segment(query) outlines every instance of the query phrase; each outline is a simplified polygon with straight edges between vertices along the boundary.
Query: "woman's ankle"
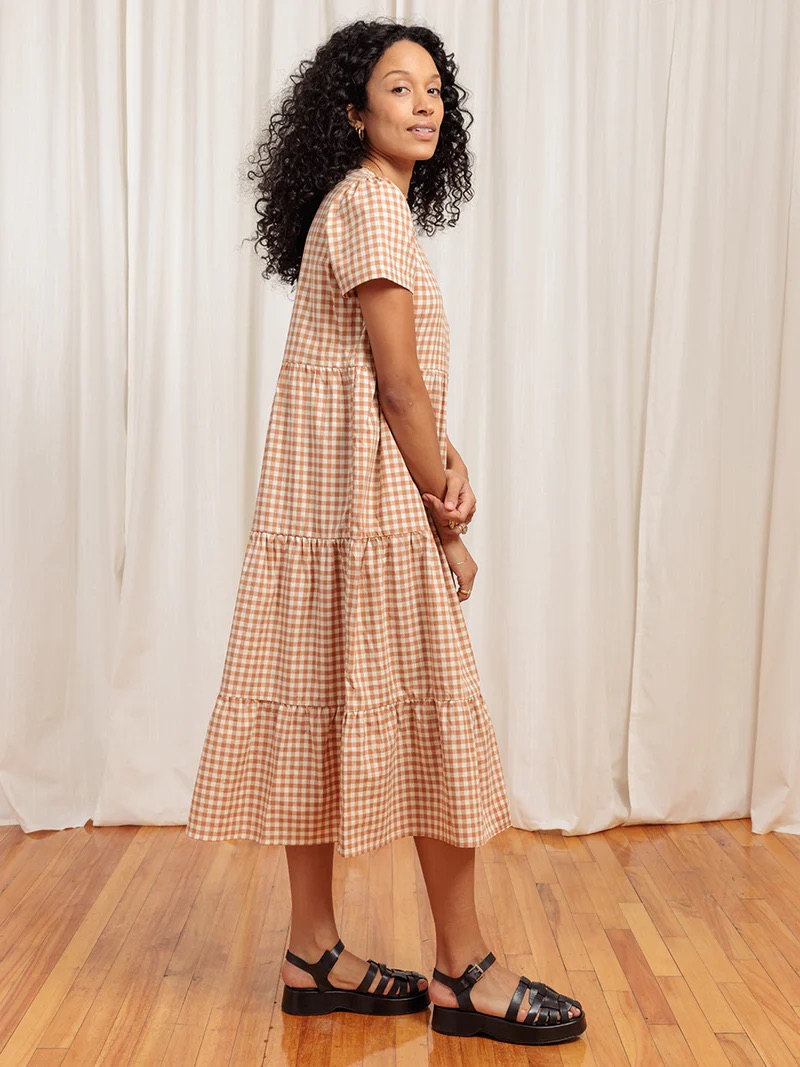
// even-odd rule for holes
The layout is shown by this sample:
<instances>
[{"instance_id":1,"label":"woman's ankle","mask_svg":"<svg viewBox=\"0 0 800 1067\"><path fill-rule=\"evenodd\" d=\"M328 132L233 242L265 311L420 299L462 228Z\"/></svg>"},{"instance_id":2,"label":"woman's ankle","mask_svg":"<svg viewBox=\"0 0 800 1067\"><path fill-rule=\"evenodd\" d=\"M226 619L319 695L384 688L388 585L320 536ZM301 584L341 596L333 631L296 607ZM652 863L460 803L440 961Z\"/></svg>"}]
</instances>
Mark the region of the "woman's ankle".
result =
<instances>
[{"instance_id":1,"label":"woman's ankle","mask_svg":"<svg viewBox=\"0 0 800 1067\"><path fill-rule=\"evenodd\" d=\"M323 954L334 947L340 939L338 931L334 925L326 924L309 928L291 929L288 944L288 950L310 963L316 963Z\"/></svg>"},{"instance_id":2,"label":"woman's ankle","mask_svg":"<svg viewBox=\"0 0 800 1067\"><path fill-rule=\"evenodd\" d=\"M436 969L453 978L458 978L470 965L480 963L490 951L482 939L477 939L469 943L460 943L456 945L437 945Z\"/></svg>"}]
</instances>

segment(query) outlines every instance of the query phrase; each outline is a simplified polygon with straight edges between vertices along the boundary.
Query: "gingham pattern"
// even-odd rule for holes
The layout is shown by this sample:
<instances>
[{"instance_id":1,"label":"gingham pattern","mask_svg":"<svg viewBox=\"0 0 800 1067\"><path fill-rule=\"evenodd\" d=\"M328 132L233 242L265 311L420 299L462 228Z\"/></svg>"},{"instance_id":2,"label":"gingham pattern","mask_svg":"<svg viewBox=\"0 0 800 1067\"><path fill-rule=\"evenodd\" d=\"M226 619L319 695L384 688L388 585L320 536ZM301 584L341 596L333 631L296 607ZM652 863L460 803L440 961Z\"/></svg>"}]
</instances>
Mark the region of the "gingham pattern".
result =
<instances>
[{"instance_id":1,"label":"gingham pattern","mask_svg":"<svg viewBox=\"0 0 800 1067\"><path fill-rule=\"evenodd\" d=\"M353 170L323 199L307 237L286 345L271 412L253 520L240 578L221 685L205 738L187 822L187 835L204 840L247 838L266 844L309 844L333 841L343 857L369 851L407 834L430 836L461 846L478 846L511 824L495 733L482 694L471 644L444 551L380 407L372 355L354 287L373 277L388 277L412 291L418 359L435 415L443 463L447 455L446 411L450 335L439 287L418 241L406 198L394 183L363 167Z\"/></svg>"}]
</instances>

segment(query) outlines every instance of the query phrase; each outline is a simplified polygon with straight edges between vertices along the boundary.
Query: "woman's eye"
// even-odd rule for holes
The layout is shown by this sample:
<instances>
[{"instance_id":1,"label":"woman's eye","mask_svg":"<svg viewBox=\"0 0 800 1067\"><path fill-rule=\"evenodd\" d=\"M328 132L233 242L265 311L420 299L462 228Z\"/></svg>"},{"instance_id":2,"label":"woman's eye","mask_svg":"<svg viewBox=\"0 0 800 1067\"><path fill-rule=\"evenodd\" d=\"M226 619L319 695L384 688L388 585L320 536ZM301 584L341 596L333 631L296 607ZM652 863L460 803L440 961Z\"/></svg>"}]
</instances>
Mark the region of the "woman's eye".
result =
<instances>
[{"instance_id":1,"label":"woman's eye","mask_svg":"<svg viewBox=\"0 0 800 1067\"><path fill-rule=\"evenodd\" d=\"M399 90L401 91L409 88L405 86L397 86L393 88L392 92L395 93ZM435 87L430 90L440 95L441 90Z\"/></svg>"}]
</instances>

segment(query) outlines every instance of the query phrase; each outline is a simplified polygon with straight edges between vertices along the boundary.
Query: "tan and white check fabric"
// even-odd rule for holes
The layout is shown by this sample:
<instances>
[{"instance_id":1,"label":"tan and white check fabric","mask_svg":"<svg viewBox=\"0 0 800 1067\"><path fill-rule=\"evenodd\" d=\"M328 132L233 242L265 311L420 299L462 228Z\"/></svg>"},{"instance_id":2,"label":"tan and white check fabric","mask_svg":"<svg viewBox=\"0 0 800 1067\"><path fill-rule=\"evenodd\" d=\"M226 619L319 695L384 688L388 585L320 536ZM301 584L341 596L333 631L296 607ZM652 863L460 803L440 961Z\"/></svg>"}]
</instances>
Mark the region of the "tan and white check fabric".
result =
<instances>
[{"instance_id":1,"label":"tan and white check fabric","mask_svg":"<svg viewBox=\"0 0 800 1067\"><path fill-rule=\"evenodd\" d=\"M510 824L505 786L494 730L482 695L472 648L450 570L433 523L382 412L370 346L354 287L370 278L387 277L413 292L418 362L434 409L443 463L447 455L446 406L449 363L449 329L438 284L416 236L409 206L400 188L367 168L352 169L322 200L307 237L284 354L271 411L253 521L243 563L221 684L204 743L187 822L187 835L204 840L247 838L266 844L334 843L344 857L366 852L404 835L431 836L459 846L478 846Z\"/></svg>"}]
</instances>

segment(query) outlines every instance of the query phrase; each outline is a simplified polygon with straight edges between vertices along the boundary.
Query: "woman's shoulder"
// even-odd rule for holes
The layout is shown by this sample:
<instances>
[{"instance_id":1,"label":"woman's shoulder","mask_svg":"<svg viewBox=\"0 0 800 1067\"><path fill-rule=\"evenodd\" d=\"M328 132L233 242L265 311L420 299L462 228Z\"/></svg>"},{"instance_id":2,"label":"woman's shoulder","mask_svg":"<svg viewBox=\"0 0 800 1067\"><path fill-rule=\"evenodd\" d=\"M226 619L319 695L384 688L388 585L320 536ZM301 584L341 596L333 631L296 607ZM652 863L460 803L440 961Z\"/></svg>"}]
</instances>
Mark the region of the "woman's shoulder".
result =
<instances>
[{"instance_id":1,"label":"woman's shoulder","mask_svg":"<svg viewBox=\"0 0 800 1067\"><path fill-rule=\"evenodd\" d=\"M323 223L326 258L330 263L336 283L343 298L359 285L373 278L387 278L414 292L419 264L418 244L410 211L404 193L395 183L365 168L358 168L349 172L333 189L325 211Z\"/></svg>"},{"instance_id":2,"label":"woman's shoulder","mask_svg":"<svg viewBox=\"0 0 800 1067\"><path fill-rule=\"evenodd\" d=\"M391 180L366 167L358 167L352 169L333 187L325 198L328 211L337 217L346 216L357 222L371 221L373 217L383 215L411 222L411 215L407 200L401 189Z\"/></svg>"}]
</instances>

